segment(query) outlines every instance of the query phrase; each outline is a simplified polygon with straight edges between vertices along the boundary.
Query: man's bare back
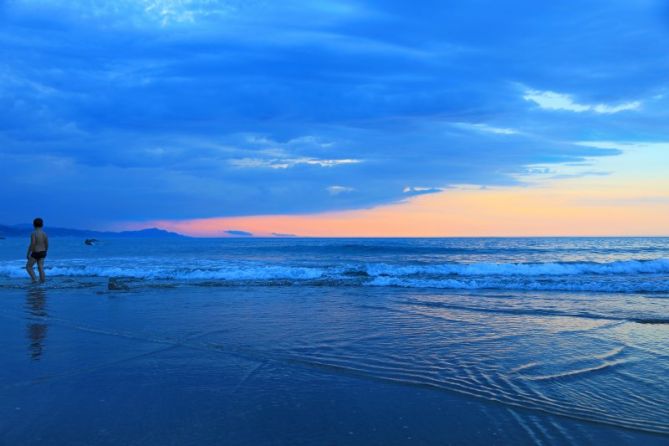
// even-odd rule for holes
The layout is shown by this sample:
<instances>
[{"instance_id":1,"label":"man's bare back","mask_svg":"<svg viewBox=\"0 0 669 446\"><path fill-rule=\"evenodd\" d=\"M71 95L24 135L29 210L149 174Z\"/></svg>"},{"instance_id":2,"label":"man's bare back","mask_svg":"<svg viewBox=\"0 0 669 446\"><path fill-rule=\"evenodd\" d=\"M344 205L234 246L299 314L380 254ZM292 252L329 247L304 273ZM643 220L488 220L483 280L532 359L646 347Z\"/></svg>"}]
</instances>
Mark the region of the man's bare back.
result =
<instances>
[{"instance_id":1,"label":"man's bare back","mask_svg":"<svg viewBox=\"0 0 669 446\"><path fill-rule=\"evenodd\" d=\"M37 262L40 282L45 282L44 264L44 260L47 254L49 243L47 234L42 230L43 222L41 218L36 218L33 223L35 229L31 235L30 244L28 248L26 269L33 282L37 281L33 268L34 264Z\"/></svg>"},{"instance_id":2,"label":"man's bare back","mask_svg":"<svg viewBox=\"0 0 669 446\"><path fill-rule=\"evenodd\" d=\"M48 247L48 238L45 232L41 229L35 229L31 235L31 241L33 248L33 252L40 252L47 251Z\"/></svg>"}]
</instances>

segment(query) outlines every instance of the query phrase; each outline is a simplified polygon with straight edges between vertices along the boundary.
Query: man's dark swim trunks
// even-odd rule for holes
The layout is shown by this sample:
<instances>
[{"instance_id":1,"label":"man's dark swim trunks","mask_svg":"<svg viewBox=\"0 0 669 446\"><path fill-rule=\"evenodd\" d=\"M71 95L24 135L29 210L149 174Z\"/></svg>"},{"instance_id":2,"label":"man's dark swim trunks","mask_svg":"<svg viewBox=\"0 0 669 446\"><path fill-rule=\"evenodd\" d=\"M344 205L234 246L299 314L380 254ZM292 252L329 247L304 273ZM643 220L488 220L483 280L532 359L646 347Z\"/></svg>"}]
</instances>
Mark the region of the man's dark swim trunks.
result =
<instances>
[{"instance_id":1,"label":"man's dark swim trunks","mask_svg":"<svg viewBox=\"0 0 669 446\"><path fill-rule=\"evenodd\" d=\"M45 251L42 251L38 252L33 252L31 253L31 257L36 260L38 260L46 258L47 254L47 252Z\"/></svg>"}]
</instances>

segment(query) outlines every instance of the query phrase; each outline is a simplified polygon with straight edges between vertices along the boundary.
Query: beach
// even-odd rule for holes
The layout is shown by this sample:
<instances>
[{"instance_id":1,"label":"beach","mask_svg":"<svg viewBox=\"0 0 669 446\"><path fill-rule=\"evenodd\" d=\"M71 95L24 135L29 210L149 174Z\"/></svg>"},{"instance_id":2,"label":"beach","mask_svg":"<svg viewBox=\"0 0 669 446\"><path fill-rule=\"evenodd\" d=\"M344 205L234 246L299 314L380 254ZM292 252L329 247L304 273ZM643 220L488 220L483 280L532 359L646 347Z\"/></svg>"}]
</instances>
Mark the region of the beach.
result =
<instances>
[{"instance_id":1,"label":"beach","mask_svg":"<svg viewBox=\"0 0 669 446\"><path fill-rule=\"evenodd\" d=\"M0 334L3 366L0 370L0 444L177 444L668 444L669 435L669 239L263 239L103 240L91 247L74 238L54 238L46 265L48 281L44 286L28 284L16 251L25 240L4 239L0 252Z\"/></svg>"}]
</instances>

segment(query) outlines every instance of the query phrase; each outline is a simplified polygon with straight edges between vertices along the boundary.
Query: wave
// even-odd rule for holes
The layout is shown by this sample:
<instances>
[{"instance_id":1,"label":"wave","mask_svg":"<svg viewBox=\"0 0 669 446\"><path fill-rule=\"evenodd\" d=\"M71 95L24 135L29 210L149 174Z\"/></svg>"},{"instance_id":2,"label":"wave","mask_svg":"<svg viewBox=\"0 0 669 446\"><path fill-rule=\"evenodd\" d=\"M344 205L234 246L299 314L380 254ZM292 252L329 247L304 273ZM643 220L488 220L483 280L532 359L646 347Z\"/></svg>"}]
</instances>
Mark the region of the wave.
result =
<instances>
[{"instance_id":1,"label":"wave","mask_svg":"<svg viewBox=\"0 0 669 446\"><path fill-rule=\"evenodd\" d=\"M366 266L366 271L373 276L403 276L424 274L433 275L484 276L568 276L589 274L598 275L641 274L652 274L669 273L669 259L663 259L651 260L636 260L618 261L606 263L586 262L515 263L449 263L414 265L370 264Z\"/></svg>"},{"instance_id":2,"label":"wave","mask_svg":"<svg viewBox=\"0 0 669 446\"><path fill-rule=\"evenodd\" d=\"M103 258L89 261L77 259L51 261L47 269L48 276L124 278L188 282L207 281L232 283L277 284L299 284L369 286L384 287L429 288L466 290L487 289L569 291L631 293L669 293L669 259L615 261L607 263L581 262L519 263L417 263L412 264L370 263L344 263L324 265L284 265L259 261L199 260L188 260L157 258ZM5 262L0 264L0 277L23 278L25 273L21 262Z\"/></svg>"},{"instance_id":3,"label":"wave","mask_svg":"<svg viewBox=\"0 0 669 446\"><path fill-rule=\"evenodd\" d=\"M283 279L306 280L322 277L323 271L317 268L299 267L287 267L272 265L265 265L260 267L228 266L217 268L188 268L168 267L96 266L82 265L84 266L56 266L44 268L49 276L74 277L96 277L148 279L196 280L234 280L238 281L249 280L262 280ZM14 278L25 277L26 273L21 267L0 266L0 275Z\"/></svg>"},{"instance_id":4,"label":"wave","mask_svg":"<svg viewBox=\"0 0 669 446\"><path fill-rule=\"evenodd\" d=\"M630 293L664 293L669 292L669 280L655 281L636 281L632 280L622 281L566 281L556 280L546 281L524 280L498 280L478 279L466 280L448 279L440 280L399 278L393 277L378 277L367 283L372 286L383 286L410 288L426 288L464 290L492 290L496 289L538 291L599 292Z\"/></svg>"}]
</instances>

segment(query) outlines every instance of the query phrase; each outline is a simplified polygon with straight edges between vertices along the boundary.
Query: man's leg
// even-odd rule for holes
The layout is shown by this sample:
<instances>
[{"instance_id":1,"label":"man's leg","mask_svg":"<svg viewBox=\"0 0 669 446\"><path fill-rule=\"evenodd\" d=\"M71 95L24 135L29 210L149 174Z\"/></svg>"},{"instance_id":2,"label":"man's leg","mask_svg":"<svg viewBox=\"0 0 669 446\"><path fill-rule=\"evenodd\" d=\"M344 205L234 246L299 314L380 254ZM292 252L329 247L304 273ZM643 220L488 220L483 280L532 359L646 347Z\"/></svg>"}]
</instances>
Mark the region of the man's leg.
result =
<instances>
[{"instance_id":1,"label":"man's leg","mask_svg":"<svg viewBox=\"0 0 669 446\"><path fill-rule=\"evenodd\" d=\"M40 280L40 282L44 283L45 281L44 262L44 258L42 258L37 261L39 274Z\"/></svg>"},{"instance_id":2,"label":"man's leg","mask_svg":"<svg viewBox=\"0 0 669 446\"><path fill-rule=\"evenodd\" d=\"M30 257L26 265L26 269L32 280L32 282L36 282L37 280L33 268L34 262L35 264L35 259L31 257Z\"/></svg>"}]
</instances>

